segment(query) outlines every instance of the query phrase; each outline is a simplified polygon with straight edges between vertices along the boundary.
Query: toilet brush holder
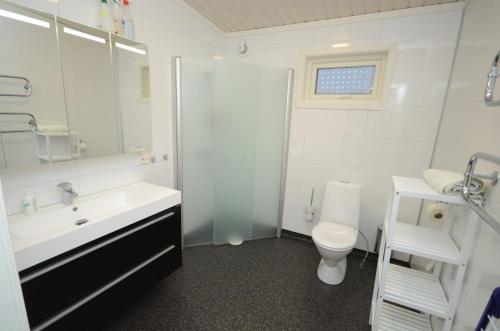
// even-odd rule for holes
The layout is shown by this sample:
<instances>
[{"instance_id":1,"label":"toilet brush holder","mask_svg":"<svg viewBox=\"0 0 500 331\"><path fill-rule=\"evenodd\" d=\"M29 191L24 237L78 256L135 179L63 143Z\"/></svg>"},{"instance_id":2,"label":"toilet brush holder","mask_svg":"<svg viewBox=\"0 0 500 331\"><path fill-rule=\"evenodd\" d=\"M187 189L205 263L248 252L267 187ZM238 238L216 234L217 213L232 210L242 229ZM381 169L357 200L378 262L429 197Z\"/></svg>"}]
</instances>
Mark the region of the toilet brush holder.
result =
<instances>
[{"instance_id":1,"label":"toilet brush holder","mask_svg":"<svg viewBox=\"0 0 500 331\"><path fill-rule=\"evenodd\" d=\"M316 208L313 206L306 206L305 211L305 220L308 222L312 222L314 220L314 216L316 211Z\"/></svg>"},{"instance_id":2,"label":"toilet brush holder","mask_svg":"<svg viewBox=\"0 0 500 331\"><path fill-rule=\"evenodd\" d=\"M305 206L305 220L308 222L312 222L314 219L314 217L316 209L313 205L314 195L315 191L313 187L311 194L310 203L310 204Z\"/></svg>"}]
</instances>

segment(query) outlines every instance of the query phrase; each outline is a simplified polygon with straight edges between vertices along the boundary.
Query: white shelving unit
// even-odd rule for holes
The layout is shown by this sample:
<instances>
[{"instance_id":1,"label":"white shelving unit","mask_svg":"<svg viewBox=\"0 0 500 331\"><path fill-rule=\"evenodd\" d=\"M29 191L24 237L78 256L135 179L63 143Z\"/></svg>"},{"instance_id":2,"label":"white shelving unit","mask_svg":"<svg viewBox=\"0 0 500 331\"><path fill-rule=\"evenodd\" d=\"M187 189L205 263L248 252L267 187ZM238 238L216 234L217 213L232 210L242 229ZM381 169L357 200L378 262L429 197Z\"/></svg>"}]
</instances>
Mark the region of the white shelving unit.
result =
<instances>
[{"instance_id":1,"label":"white shelving unit","mask_svg":"<svg viewBox=\"0 0 500 331\"><path fill-rule=\"evenodd\" d=\"M431 315L442 319L441 330L450 331L459 299L468 259L472 251L478 227L477 215L470 213L467 231L459 248L450 235L453 213L450 209L457 205L466 205L461 197L440 194L431 188L423 179L393 176L393 191L388 203L381 243L380 244L378 265L373 295L370 322L373 330L432 330ZM415 225L397 222L400 202L402 197L448 203L449 210L441 230L432 229ZM434 260L435 264L433 272L429 273L408 268L391 263L390 259L392 251L418 256ZM443 263L451 264L457 266L453 284L444 289L440 275Z\"/></svg>"},{"instance_id":2,"label":"white shelving unit","mask_svg":"<svg viewBox=\"0 0 500 331\"><path fill-rule=\"evenodd\" d=\"M50 163L66 161L80 158L79 137L78 132L72 131L55 131L45 132L35 131L35 134L37 142L37 152L39 160L45 163Z\"/></svg>"}]
</instances>

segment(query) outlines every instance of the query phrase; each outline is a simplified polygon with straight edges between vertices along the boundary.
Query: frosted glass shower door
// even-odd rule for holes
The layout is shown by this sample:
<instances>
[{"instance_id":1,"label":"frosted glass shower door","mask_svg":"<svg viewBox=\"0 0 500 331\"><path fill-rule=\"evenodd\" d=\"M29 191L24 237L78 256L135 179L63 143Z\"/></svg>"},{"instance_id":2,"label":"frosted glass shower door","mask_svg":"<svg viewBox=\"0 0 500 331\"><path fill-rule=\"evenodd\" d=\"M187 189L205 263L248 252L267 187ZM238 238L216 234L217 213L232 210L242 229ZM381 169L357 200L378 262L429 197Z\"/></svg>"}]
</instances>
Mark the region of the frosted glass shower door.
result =
<instances>
[{"instance_id":1,"label":"frosted glass shower door","mask_svg":"<svg viewBox=\"0 0 500 331\"><path fill-rule=\"evenodd\" d=\"M235 243L254 238L275 236L279 222L280 200L287 114L289 69L266 67L241 63L227 64L220 62L175 58L175 62L177 163L177 176L178 186L182 191L184 245Z\"/></svg>"},{"instance_id":2,"label":"frosted glass shower door","mask_svg":"<svg viewBox=\"0 0 500 331\"><path fill-rule=\"evenodd\" d=\"M182 194L183 206L182 210L184 245L191 245L213 243L214 192L213 155L214 88L213 84L214 78L214 63L210 61L203 61L183 58L178 60L182 69L180 83L180 89L182 93L180 102L182 110L180 116L181 127L177 135L181 153L180 157L182 161L178 166L178 179Z\"/></svg>"},{"instance_id":3,"label":"frosted glass shower door","mask_svg":"<svg viewBox=\"0 0 500 331\"><path fill-rule=\"evenodd\" d=\"M288 77L288 69L266 67L239 63L228 64L216 63L215 75L214 126L214 167L215 187L214 240L215 244L236 243L249 239L275 235L278 224L281 179L282 171L285 127Z\"/></svg>"}]
</instances>

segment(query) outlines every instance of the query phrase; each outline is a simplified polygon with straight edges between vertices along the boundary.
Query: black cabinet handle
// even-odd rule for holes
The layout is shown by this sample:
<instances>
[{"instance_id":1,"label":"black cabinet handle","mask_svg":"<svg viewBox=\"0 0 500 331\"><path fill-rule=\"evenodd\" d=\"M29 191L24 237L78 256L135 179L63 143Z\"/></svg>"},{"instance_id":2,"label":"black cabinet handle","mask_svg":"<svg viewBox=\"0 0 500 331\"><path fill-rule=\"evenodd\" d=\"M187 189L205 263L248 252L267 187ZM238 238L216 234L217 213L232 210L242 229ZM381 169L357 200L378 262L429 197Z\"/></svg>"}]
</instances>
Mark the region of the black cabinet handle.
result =
<instances>
[{"instance_id":1,"label":"black cabinet handle","mask_svg":"<svg viewBox=\"0 0 500 331\"><path fill-rule=\"evenodd\" d=\"M139 226L107 240L86 249L52 264L31 274L25 276L20 279L21 283L22 284L42 275L61 266L74 260L87 254L110 244L118 240L154 224L161 221L166 219L174 215L174 212L169 212L169 213Z\"/></svg>"},{"instance_id":2,"label":"black cabinet handle","mask_svg":"<svg viewBox=\"0 0 500 331\"><path fill-rule=\"evenodd\" d=\"M118 277L82 299L74 304L65 309L56 315L47 320L33 329L31 330L35 331L42 330L49 326L78 308L99 295L125 279L136 272L153 262L162 256L175 248L175 245L170 245L169 247L162 251ZM167 218L169 214L168 214L161 218L161 219L157 219L156 222L162 219Z\"/></svg>"}]
</instances>

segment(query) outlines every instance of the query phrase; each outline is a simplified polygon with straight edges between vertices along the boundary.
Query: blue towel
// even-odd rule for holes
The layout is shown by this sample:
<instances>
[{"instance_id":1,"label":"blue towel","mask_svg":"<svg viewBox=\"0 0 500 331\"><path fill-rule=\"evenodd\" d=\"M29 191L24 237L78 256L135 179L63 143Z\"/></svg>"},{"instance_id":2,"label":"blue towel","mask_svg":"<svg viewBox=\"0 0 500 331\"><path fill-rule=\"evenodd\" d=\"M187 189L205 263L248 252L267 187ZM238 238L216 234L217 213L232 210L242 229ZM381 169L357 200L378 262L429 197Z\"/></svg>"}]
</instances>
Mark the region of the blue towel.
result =
<instances>
[{"instance_id":1,"label":"blue towel","mask_svg":"<svg viewBox=\"0 0 500 331\"><path fill-rule=\"evenodd\" d=\"M478 324L475 330L476 331L480 331L483 329L485 329L489 322L488 315L496 318L500 317L500 287L497 287L493 292Z\"/></svg>"}]
</instances>

